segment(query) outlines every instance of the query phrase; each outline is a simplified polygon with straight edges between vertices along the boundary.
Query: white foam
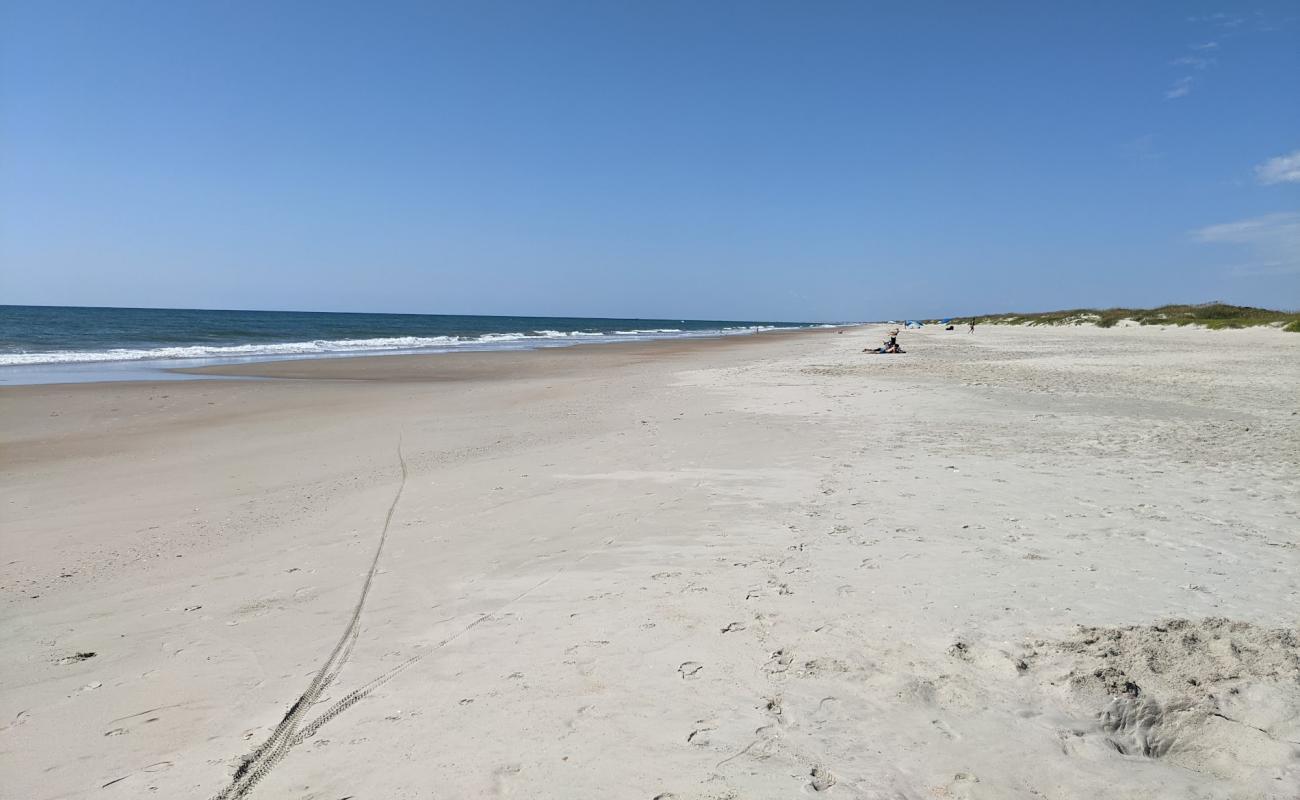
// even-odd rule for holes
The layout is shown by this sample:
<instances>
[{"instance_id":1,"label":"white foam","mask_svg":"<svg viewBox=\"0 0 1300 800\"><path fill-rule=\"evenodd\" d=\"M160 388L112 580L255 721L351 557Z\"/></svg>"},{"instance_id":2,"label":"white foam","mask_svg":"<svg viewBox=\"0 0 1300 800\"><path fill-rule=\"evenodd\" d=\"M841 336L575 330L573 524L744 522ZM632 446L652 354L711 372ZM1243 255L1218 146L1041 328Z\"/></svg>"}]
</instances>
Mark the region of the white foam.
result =
<instances>
[{"instance_id":1,"label":"white foam","mask_svg":"<svg viewBox=\"0 0 1300 800\"><path fill-rule=\"evenodd\" d=\"M453 337L396 337L350 340L320 340L301 342L215 346L186 346L137 349L119 348L97 351L64 351L8 354L0 355L0 365L14 365L156 360L223 358L240 358L254 356L299 355L445 347L457 345L461 341Z\"/></svg>"},{"instance_id":2,"label":"white foam","mask_svg":"<svg viewBox=\"0 0 1300 800\"><path fill-rule=\"evenodd\" d=\"M632 341L648 339L685 337L694 338L774 330L775 326L737 326L719 329L685 331L671 328L620 330L609 334L586 331L539 330L528 332L488 333L477 337L456 337L450 336L418 337L414 336L215 346L199 345L150 348L122 348L94 351L61 351L0 354L0 366L207 359L213 360L326 355L421 351L434 352L461 349L500 349L516 347L553 346L579 339L603 339L607 341Z\"/></svg>"}]
</instances>

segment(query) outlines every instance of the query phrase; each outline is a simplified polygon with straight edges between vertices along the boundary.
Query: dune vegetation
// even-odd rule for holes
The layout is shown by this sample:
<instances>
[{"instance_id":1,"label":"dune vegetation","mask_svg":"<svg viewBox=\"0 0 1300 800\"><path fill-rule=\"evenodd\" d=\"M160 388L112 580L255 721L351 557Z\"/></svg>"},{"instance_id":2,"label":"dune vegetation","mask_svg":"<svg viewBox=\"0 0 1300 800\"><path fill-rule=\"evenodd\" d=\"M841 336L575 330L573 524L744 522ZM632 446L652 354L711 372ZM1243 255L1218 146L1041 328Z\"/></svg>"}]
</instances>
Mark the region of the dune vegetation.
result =
<instances>
[{"instance_id":1,"label":"dune vegetation","mask_svg":"<svg viewBox=\"0 0 1300 800\"><path fill-rule=\"evenodd\" d=\"M1127 320L1143 325L1199 325L1211 329L1222 329L1267 326L1281 327L1285 331L1300 333L1300 312L1281 311L1213 302L1199 305L1167 305L1151 309L1118 308L1102 309L1079 309L1045 312L992 314L972 317L954 318L954 324L963 324L1068 325L1091 324L1105 328Z\"/></svg>"}]
</instances>

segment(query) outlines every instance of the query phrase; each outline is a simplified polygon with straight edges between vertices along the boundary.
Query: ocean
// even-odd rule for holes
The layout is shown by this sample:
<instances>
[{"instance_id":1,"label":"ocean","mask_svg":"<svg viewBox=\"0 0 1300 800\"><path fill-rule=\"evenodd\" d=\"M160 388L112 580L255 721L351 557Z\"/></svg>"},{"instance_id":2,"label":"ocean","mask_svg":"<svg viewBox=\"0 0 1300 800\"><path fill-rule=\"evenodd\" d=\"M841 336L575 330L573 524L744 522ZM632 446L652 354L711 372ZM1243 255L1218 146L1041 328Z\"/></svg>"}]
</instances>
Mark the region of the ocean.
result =
<instances>
[{"instance_id":1,"label":"ocean","mask_svg":"<svg viewBox=\"0 0 1300 800\"><path fill-rule=\"evenodd\" d=\"M161 367L259 360L368 354L431 353L476 350L526 349L588 343L749 334L761 330L810 327L817 323L744 320L685 320L394 314L25 306L0 306L0 382L27 382L20 367L33 367L80 366L76 374L98 374L90 365L116 365L118 374L125 365Z\"/></svg>"}]
</instances>

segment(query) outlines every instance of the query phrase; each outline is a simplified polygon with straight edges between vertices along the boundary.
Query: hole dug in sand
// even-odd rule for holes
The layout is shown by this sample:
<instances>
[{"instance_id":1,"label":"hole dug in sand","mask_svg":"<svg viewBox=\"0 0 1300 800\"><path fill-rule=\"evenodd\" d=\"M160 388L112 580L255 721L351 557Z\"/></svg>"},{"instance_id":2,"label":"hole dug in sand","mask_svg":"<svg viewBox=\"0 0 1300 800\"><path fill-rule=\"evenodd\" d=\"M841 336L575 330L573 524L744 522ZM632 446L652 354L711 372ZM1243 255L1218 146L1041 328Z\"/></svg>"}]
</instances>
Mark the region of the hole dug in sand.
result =
<instances>
[{"instance_id":1,"label":"hole dug in sand","mask_svg":"<svg viewBox=\"0 0 1300 800\"><path fill-rule=\"evenodd\" d=\"M1278 781L1300 787L1300 636L1294 628L1272 629L1220 618L1200 620L1172 619L1151 626L1080 627L1076 635L1062 641L1036 641L1022 659L1028 671L1067 691L1067 699L1082 713L1095 715L1096 727L1090 734L1102 737L1114 755L1158 759L1222 779L1279 786Z\"/></svg>"}]
</instances>

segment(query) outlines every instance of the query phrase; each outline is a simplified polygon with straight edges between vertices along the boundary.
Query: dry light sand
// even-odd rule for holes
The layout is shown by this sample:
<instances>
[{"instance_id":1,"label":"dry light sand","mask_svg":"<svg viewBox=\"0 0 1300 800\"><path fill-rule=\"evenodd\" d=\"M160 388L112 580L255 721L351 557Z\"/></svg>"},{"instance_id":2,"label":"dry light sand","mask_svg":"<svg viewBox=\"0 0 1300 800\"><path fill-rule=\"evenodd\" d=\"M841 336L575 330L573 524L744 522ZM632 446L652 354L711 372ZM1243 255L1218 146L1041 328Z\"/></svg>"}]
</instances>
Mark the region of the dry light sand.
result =
<instances>
[{"instance_id":1,"label":"dry light sand","mask_svg":"<svg viewBox=\"0 0 1300 800\"><path fill-rule=\"evenodd\" d=\"M597 347L531 353L350 359L246 367L244 373L295 378L3 388L1 392L4 646L0 653L0 795L6 798L261 798L389 800L404 798L1297 798L1300 782L1300 336L1267 330L981 328L976 332L904 332L905 356L862 355L882 329L762 336L708 343ZM354 614L390 509L391 523L360 614Z\"/></svg>"}]
</instances>

